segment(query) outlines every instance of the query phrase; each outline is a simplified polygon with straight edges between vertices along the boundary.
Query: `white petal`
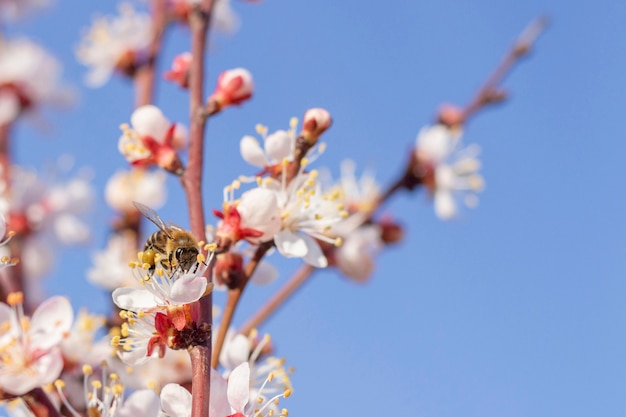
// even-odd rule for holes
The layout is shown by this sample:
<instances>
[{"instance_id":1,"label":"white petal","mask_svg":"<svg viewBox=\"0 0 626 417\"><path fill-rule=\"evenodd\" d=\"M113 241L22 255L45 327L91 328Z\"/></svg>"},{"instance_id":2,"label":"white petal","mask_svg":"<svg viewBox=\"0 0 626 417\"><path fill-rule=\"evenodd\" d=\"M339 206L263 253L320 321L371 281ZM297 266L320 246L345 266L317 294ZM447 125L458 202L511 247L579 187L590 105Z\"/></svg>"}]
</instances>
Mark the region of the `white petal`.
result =
<instances>
[{"instance_id":1,"label":"white petal","mask_svg":"<svg viewBox=\"0 0 626 417\"><path fill-rule=\"evenodd\" d=\"M255 271L250 278L252 282L258 285L266 285L271 283L275 281L279 274L278 270L270 263L265 261L261 261L258 265Z\"/></svg>"},{"instance_id":2,"label":"white petal","mask_svg":"<svg viewBox=\"0 0 626 417\"><path fill-rule=\"evenodd\" d=\"M120 409L115 414L116 417L156 417L160 409L160 404L159 397L152 389L144 389L136 391L127 398Z\"/></svg>"},{"instance_id":3,"label":"white petal","mask_svg":"<svg viewBox=\"0 0 626 417\"><path fill-rule=\"evenodd\" d=\"M18 117L20 110L20 105L17 99L14 94L6 93L0 93L0 125L11 123L13 121Z\"/></svg>"},{"instance_id":4,"label":"white petal","mask_svg":"<svg viewBox=\"0 0 626 417\"><path fill-rule=\"evenodd\" d=\"M234 413L243 413L243 410L249 400L250 369L248 362L244 362L233 370L229 376L227 392L228 401Z\"/></svg>"},{"instance_id":5,"label":"white petal","mask_svg":"<svg viewBox=\"0 0 626 417\"><path fill-rule=\"evenodd\" d=\"M247 337L241 334L237 334L230 338L222 350L220 357L220 361L225 368L232 369L244 362L247 362L250 354L250 343Z\"/></svg>"},{"instance_id":6,"label":"white petal","mask_svg":"<svg viewBox=\"0 0 626 417\"><path fill-rule=\"evenodd\" d=\"M278 251L286 257L304 257L308 252L308 247L306 241L299 235L288 230L284 230L274 235L274 240Z\"/></svg>"},{"instance_id":7,"label":"white petal","mask_svg":"<svg viewBox=\"0 0 626 417\"><path fill-rule=\"evenodd\" d=\"M63 367L63 358L59 348L54 348L53 350L40 357L21 373L0 372L0 388L11 394L18 395L23 395L35 388L52 383L59 377Z\"/></svg>"},{"instance_id":8,"label":"white petal","mask_svg":"<svg viewBox=\"0 0 626 417\"><path fill-rule=\"evenodd\" d=\"M209 409L209 416L227 416L231 414L231 408L228 402L227 393L227 384L225 380L218 372L211 368L211 386L210 384L211 391Z\"/></svg>"},{"instance_id":9,"label":"white petal","mask_svg":"<svg viewBox=\"0 0 626 417\"><path fill-rule=\"evenodd\" d=\"M456 215L456 204L453 197L452 193L444 190L439 190L435 193L434 202L436 215L443 220L449 220Z\"/></svg>"},{"instance_id":10,"label":"white petal","mask_svg":"<svg viewBox=\"0 0 626 417\"><path fill-rule=\"evenodd\" d=\"M266 138L264 145L265 150L268 156L273 160L277 162L281 162L285 158L289 157L291 153L291 138L287 132L283 130L278 130Z\"/></svg>"},{"instance_id":11,"label":"white petal","mask_svg":"<svg viewBox=\"0 0 626 417\"><path fill-rule=\"evenodd\" d=\"M256 188L244 193L241 198L237 209L241 217L241 227L246 228L251 228L263 232L263 235L256 239L257 242L263 242L271 240L276 233L280 230L281 224L278 202L275 192L264 188Z\"/></svg>"},{"instance_id":12,"label":"white petal","mask_svg":"<svg viewBox=\"0 0 626 417\"><path fill-rule=\"evenodd\" d=\"M303 233L302 237L306 243L308 251L307 252L303 259L303 261L312 266L319 268L324 268L328 266L328 262L319 245L315 239Z\"/></svg>"},{"instance_id":13,"label":"white petal","mask_svg":"<svg viewBox=\"0 0 626 417\"><path fill-rule=\"evenodd\" d=\"M111 67L106 66L100 66L96 67L85 76L85 82L89 87L93 88L97 88L103 86L109 79L112 75L113 72Z\"/></svg>"},{"instance_id":14,"label":"white petal","mask_svg":"<svg viewBox=\"0 0 626 417\"><path fill-rule=\"evenodd\" d=\"M263 151L258 142L254 137L249 136L245 136L241 139L240 146L240 152L244 160L253 166L262 167L269 165L269 162L266 157Z\"/></svg>"},{"instance_id":15,"label":"white petal","mask_svg":"<svg viewBox=\"0 0 626 417\"><path fill-rule=\"evenodd\" d=\"M169 301L176 305L188 304L198 300L204 293L207 286L207 282L206 278L192 274L186 274L180 278L172 285L169 296Z\"/></svg>"},{"instance_id":16,"label":"white petal","mask_svg":"<svg viewBox=\"0 0 626 417\"><path fill-rule=\"evenodd\" d=\"M177 384L170 383L164 386L160 393L161 401L161 407L166 414L171 417L188 417L191 415L192 397L188 390Z\"/></svg>"},{"instance_id":17,"label":"white petal","mask_svg":"<svg viewBox=\"0 0 626 417\"><path fill-rule=\"evenodd\" d=\"M31 319L31 327L29 331L32 346L38 349L45 350L58 344L63 338L66 333L70 331L73 320L73 311L70 303L66 297L57 296L44 301L36 310Z\"/></svg>"},{"instance_id":18,"label":"white petal","mask_svg":"<svg viewBox=\"0 0 626 417\"><path fill-rule=\"evenodd\" d=\"M68 245L86 242L90 235L90 230L88 226L75 216L68 213L65 213L58 216L54 219L54 230L57 237L61 243Z\"/></svg>"},{"instance_id":19,"label":"white petal","mask_svg":"<svg viewBox=\"0 0 626 417\"><path fill-rule=\"evenodd\" d=\"M123 362L128 365L135 366L142 364L146 362L152 358L147 355L147 346L137 346L132 351L128 351L118 352L118 355ZM155 353L153 356L157 354Z\"/></svg>"},{"instance_id":20,"label":"white petal","mask_svg":"<svg viewBox=\"0 0 626 417\"><path fill-rule=\"evenodd\" d=\"M138 289L126 287L115 289L112 294L113 302L120 308L124 310L137 311L143 309L148 309L156 307L158 305L153 294L149 291L145 289Z\"/></svg>"},{"instance_id":21,"label":"white petal","mask_svg":"<svg viewBox=\"0 0 626 417\"><path fill-rule=\"evenodd\" d=\"M131 116L131 123L134 129L142 136L149 136L159 142L163 142L168 131L171 126L170 122L163 114L159 108L153 105L145 105L136 109Z\"/></svg>"}]
</instances>

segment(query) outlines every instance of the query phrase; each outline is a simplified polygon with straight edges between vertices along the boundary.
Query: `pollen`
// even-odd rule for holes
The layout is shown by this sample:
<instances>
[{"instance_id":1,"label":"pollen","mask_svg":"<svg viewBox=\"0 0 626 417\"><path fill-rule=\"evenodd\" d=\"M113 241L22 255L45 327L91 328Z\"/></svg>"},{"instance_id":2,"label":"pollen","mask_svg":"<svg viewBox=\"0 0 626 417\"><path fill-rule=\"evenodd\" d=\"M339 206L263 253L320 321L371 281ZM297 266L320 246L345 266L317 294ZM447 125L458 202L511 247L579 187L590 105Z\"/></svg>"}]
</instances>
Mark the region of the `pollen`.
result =
<instances>
[{"instance_id":1,"label":"pollen","mask_svg":"<svg viewBox=\"0 0 626 417\"><path fill-rule=\"evenodd\" d=\"M334 242L334 245L337 247L341 246L343 243L343 239L341 237L337 237Z\"/></svg>"},{"instance_id":2,"label":"pollen","mask_svg":"<svg viewBox=\"0 0 626 417\"><path fill-rule=\"evenodd\" d=\"M120 345L120 336L113 336L111 340L111 345L116 347Z\"/></svg>"},{"instance_id":3,"label":"pollen","mask_svg":"<svg viewBox=\"0 0 626 417\"><path fill-rule=\"evenodd\" d=\"M24 294L21 292L13 292L8 294L7 298L7 302L10 306L14 306L23 304L24 300Z\"/></svg>"},{"instance_id":4,"label":"pollen","mask_svg":"<svg viewBox=\"0 0 626 417\"><path fill-rule=\"evenodd\" d=\"M101 389L102 387L102 385L100 381L96 380L91 382L91 386L95 389Z\"/></svg>"},{"instance_id":5,"label":"pollen","mask_svg":"<svg viewBox=\"0 0 626 417\"><path fill-rule=\"evenodd\" d=\"M212 252L216 250L217 248L217 244L215 243L209 243L211 244L207 244L204 246L204 250L210 251Z\"/></svg>"},{"instance_id":6,"label":"pollen","mask_svg":"<svg viewBox=\"0 0 626 417\"><path fill-rule=\"evenodd\" d=\"M291 389L286 389L284 392L284 397L287 398L291 395Z\"/></svg>"},{"instance_id":7,"label":"pollen","mask_svg":"<svg viewBox=\"0 0 626 417\"><path fill-rule=\"evenodd\" d=\"M121 395L122 394L124 390L124 386L123 385L118 383L118 384L113 385L112 390L113 394L117 396Z\"/></svg>"},{"instance_id":8,"label":"pollen","mask_svg":"<svg viewBox=\"0 0 626 417\"><path fill-rule=\"evenodd\" d=\"M82 370L83 374L86 376L88 376L92 374L93 372L93 368L89 365L85 364L87 365L83 365Z\"/></svg>"},{"instance_id":9,"label":"pollen","mask_svg":"<svg viewBox=\"0 0 626 417\"><path fill-rule=\"evenodd\" d=\"M63 380L57 379L54 383L54 385L56 388L61 390L65 388L65 384Z\"/></svg>"}]
</instances>

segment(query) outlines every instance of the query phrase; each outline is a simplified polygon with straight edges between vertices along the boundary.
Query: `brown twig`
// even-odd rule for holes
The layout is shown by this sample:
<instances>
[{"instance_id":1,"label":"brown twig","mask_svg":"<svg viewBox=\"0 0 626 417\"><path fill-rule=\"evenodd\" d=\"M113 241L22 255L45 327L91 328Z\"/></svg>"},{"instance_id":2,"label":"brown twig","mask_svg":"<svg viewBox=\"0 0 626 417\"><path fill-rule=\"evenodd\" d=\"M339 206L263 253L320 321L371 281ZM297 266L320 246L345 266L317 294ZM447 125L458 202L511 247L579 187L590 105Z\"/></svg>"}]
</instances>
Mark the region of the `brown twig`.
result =
<instances>
[{"instance_id":1,"label":"brown twig","mask_svg":"<svg viewBox=\"0 0 626 417\"><path fill-rule=\"evenodd\" d=\"M499 64L488 78L471 102L462 110L462 121L466 122L472 116L479 110L483 108L487 105L496 103L500 101L505 97L504 93L499 86L515 65L520 59L528 54L539 35L544 31L550 21L545 17L539 17L530 23L518 38Z\"/></svg>"},{"instance_id":2,"label":"brown twig","mask_svg":"<svg viewBox=\"0 0 626 417\"><path fill-rule=\"evenodd\" d=\"M136 107L152 103L154 93L156 74L156 66L161 47L162 41L167 25L165 0L152 0L152 18L153 36L145 63L139 66L134 75L134 80L136 88Z\"/></svg>"},{"instance_id":3,"label":"brown twig","mask_svg":"<svg viewBox=\"0 0 626 417\"><path fill-rule=\"evenodd\" d=\"M180 178L186 196L189 213L190 226L193 233L199 240L205 240L205 228L204 211L202 197L202 179L204 144L204 134L206 122L206 118L199 115L202 111L204 92L205 53L211 13L213 5L213 0L203 0L200 4L194 6L189 17L189 22L191 33L191 52L193 57L189 75L190 111L189 158L187 168ZM212 345L210 337L206 344L194 346L189 351L192 368L192 408L191 417L205 417L209 415L210 384ZM212 326L212 310L213 304L212 293L198 300L198 325L207 324ZM211 273L211 268L207 268L207 274Z\"/></svg>"},{"instance_id":4,"label":"brown twig","mask_svg":"<svg viewBox=\"0 0 626 417\"><path fill-rule=\"evenodd\" d=\"M310 278L316 269L308 264L303 264L296 272L261 308L257 310L251 318L240 328L239 333L247 335L254 329L259 327L265 321L282 305Z\"/></svg>"},{"instance_id":5,"label":"brown twig","mask_svg":"<svg viewBox=\"0 0 626 417\"><path fill-rule=\"evenodd\" d=\"M273 240L262 244L258 247L253 257L244 268L245 277L241 281L238 287L228 291L226 303L220 324L218 333L215 345L211 364L213 368L217 368L219 362L219 358L225 339L226 334L231 323L236 309L246 286L265 254L273 245Z\"/></svg>"}]
</instances>

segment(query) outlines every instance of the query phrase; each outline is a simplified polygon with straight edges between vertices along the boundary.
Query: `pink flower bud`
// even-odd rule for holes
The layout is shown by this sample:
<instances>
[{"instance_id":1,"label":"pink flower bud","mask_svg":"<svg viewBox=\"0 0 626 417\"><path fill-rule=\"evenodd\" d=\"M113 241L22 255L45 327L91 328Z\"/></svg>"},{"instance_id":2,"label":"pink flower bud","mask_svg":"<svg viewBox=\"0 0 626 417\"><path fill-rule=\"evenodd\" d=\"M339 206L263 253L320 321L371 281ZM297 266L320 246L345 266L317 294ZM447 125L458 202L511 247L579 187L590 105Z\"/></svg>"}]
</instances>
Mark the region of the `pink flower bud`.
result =
<instances>
[{"instance_id":1,"label":"pink flower bud","mask_svg":"<svg viewBox=\"0 0 626 417\"><path fill-rule=\"evenodd\" d=\"M235 68L237 69L228 70L221 73L218 79L216 89L209 99L209 101L214 101L221 108L231 105L239 105L251 97L254 89L252 76L249 71L243 68Z\"/></svg>"},{"instance_id":2,"label":"pink flower bud","mask_svg":"<svg viewBox=\"0 0 626 417\"><path fill-rule=\"evenodd\" d=\"M330 114L327 110L320 108L313 108L306 111L303 122L303 126L301 134L303 136L308 140L316 141L319 136L327 129L329 128L332 123L332 118Z\"/></svg>"},{"instance_id":3,"label":"pink flower bud","mask_svg":"<svg viewBox=\"0 0 626 417\"><path fill-rule=\"evenodd\" d=\"M189 76L189 69L191 65L192 59L192 55L189 51L176 56L173 61L171 69L164 74L164 78L177 84L182 88L188 88Z\"/></svg>"}]
</instances>

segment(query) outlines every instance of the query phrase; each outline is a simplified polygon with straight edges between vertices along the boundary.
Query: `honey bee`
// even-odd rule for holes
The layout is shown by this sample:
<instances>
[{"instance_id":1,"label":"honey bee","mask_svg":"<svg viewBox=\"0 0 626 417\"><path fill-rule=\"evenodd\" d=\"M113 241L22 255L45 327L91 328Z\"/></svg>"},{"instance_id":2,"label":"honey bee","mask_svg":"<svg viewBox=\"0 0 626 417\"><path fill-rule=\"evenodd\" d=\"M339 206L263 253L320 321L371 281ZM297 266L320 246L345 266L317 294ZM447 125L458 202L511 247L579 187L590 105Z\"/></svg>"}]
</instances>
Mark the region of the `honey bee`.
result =
<instances>
[{"instance_id":1,"label":"honey bee","mask_svg":"<svg viewBox=\"0 0 626 417\"><path fill-rule=\"evenodd\" d=\"M194 236L189 232L175 225L170 224L166 224L154 210L138 202L133 202L134 206L148 219L154 223L159 229L150 236L145 243L142 262L149 264L149 271L153 273L156 266L156 262L159 256L161 265L166 268L168 272L172 272L179 268L184 272L188 271L198 262L199 248L198 243Z\"/></svg>"}]
</instances>

